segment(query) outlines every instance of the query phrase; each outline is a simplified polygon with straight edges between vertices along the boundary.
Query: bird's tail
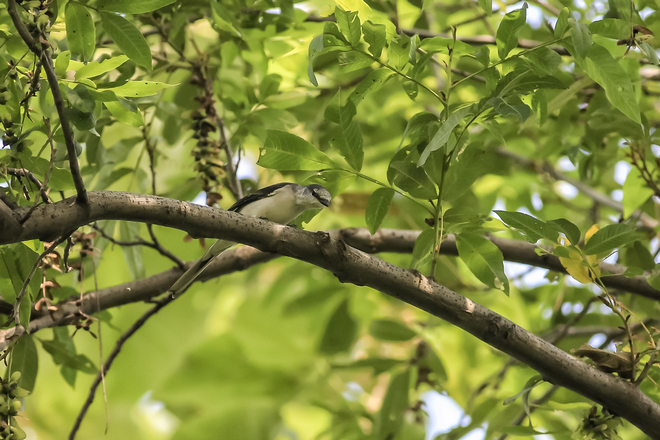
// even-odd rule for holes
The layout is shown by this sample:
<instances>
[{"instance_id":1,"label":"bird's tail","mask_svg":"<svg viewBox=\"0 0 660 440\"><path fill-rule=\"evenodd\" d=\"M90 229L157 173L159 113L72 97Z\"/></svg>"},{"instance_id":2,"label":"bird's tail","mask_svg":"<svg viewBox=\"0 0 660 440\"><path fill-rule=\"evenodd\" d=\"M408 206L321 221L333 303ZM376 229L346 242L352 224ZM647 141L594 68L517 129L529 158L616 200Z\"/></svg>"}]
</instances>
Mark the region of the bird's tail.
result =
<instances>
[{"instance_id":1,"label":"bird's tail","mask_svg":"<svg viewBox=\"0 0 660 440\"><path fill-rule=\"evenodd\" d=\"M208 249L202 257L198 260L172 285L168 291L174 298L182 294L206 268L213 260L217 256L235 244L236 243L224 240L218 240Z\"/></svg>"}]
</instances>

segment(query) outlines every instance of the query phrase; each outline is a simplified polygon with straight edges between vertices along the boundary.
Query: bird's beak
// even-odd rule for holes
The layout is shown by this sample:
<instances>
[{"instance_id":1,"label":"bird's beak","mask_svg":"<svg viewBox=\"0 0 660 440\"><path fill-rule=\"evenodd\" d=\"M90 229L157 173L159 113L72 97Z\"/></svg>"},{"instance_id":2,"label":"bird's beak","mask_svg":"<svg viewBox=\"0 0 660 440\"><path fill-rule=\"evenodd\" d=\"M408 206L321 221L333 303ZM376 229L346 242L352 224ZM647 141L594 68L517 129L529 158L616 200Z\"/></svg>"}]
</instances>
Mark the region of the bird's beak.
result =
<instances>
[{"instance_id":1,"label":"bird's beak","mask_svg":"<svg viewBox=\"0 0 660 440\"><path fill-rule=\"evenodd\" d=\"M329 207L330 204L330 200L322 199L320 198L318 199L320 203L324 205L325 207Z\"/></svg>"}]
</instances>

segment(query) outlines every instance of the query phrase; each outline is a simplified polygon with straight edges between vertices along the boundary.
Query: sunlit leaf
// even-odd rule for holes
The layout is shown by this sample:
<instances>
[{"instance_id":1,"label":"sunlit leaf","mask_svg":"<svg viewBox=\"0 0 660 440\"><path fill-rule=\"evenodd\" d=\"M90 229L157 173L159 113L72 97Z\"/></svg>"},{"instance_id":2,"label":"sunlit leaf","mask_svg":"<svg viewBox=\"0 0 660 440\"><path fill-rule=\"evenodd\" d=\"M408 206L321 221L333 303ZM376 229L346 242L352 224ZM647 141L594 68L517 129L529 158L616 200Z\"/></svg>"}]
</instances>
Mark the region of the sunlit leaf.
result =
<instances>
[{"instance_id":1,"label":"sunlit leaf","mask_svg":"<svg viewBox=\"0 0 660 440\"><path fill-rule=\"evenodd\" d=\"M368 50L375 58L380 58L382 51L386 44L386 26L381 24L375 24L370 21L366 21L362 26L362 30L364 34L364 40L369 45Z\"/></svg>"},{"instance_id":2,"label":"sunlit leaf","mask_svg":"<svg viewBox=\"0 0 660 440\"><path fill-rule=\"evenodd\" d=\"M372 194L368 201L365 213L365 220L368 228L371 234L375 234L383 220L388 212L390 204L394 195L394 190L387 188L379 188Z\"/></svg>"},{"instance_id":3,"label":"sunlit leaf","mask_svg":"<svg viewBox=\"0 0 660 440\"><path fill-rule=\"evenodd\" d=\"M65 9L65 19L68 41L71 52L80 56L83 61L88 61L93 56L95 49L96 31L93 19L88 9L80 3L74 2L67 2Z\"/></svg>"},{"instance_id":4,"label":"sunlit leaf","mask_svg":"<svg viewBox=\"0 0 660 440\"><path fill-rule=\"evenodd\" d=\"M523 3L522 7L506 14L503 18L497 31L496 37L499 59L505 59L511 50L518 46L518 34L526 22L526 10L528 7L527 3Z\"/></svg>"},{"instance_id":5,"label":"sunlit leaf","mask_svg":"<svg viewBox=\"0 0 660 440\"><path fill-rule=\"evenodd\" d=\"M124 54L138 65L150 70L152 61L151 50L142 33L129 21L117 14L101 12L101 22L105 30L110 36Z\"/></svg>"},{"instance_id":6,"label":"sunlit leaf","mask_svg":"<svg viewBox=\"0 0 660 440\"><path fill-rule=\"evenodd\" d=\"M456 244L460 257L473 274L481 281L490 287L498 290L502 290L505 294L509 295L509 282L504 272L503 259L502 253L496 245L483 237L472 233L464 232L456 235Z\"/></svg>"},{"instance_id":7,"label":"sunlit leaf","mask_svg":"<svg viewBox=\"0 0 660 440\"><path fill-rule=\"evenodd\" d=\"M264 167L282 170L316 170L335 166L334 162L311 144L298 136L283 131L275 130L267 130L268 135L263 147L260 151L260 155L258 164Z\"/></svg>"}]
</instances>

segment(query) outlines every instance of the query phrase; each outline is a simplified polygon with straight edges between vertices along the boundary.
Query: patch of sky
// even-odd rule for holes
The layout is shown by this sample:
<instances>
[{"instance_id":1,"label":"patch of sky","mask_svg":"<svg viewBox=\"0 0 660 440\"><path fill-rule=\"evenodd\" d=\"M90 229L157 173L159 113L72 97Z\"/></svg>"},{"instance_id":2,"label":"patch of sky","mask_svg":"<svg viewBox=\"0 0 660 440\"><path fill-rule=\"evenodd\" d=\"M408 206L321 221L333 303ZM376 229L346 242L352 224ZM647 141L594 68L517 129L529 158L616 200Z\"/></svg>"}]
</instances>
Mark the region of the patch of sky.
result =
<instances>
[{"instance_id":1,"label":"patch of sky","mask_svg":"<svg viewBox=\"0 0 660 440\"><path fill-rule=\"evenodd\" d=\"M438 435L446 433L460 426L467 426L470 422L470 417L466 415L461 407L451 398L445 394L442 394L436 391L430 391L423 394L422 399L424 402L428 416L428 420L426 428L426 439L429 440L435 439ZM479 428L461 437L461 440L483 440L485 437L485 429Z\"/></svg>"},{"instance_id":2,"label":"patch of sky","mask_svg":"<svg viewBox=\"0 0 660 440\"><path fill-rule=\"evenodd\" d=\"M578 194L578 190L572 185L567 182L563 181L555 182L555 187L557 192L563 197L570 200L575 198Z\"/></svg>"},{"instance_id":3,"label":"patch of sky","mask_svg":"<svg viewBox=\"0 0 660 440\"><path fill-rule=\"evenodd\" d=\"M576 167L567 156L562 156L559 160L557 165L559 170L567 172L575 171L577 169Z\"/></svg>"},{"instance_id":4,"label":"patch of sky","mask_svg":"<svg viewBox=\"0 0 660 440\"><path fill-rule=\"evenodd\" d=\"M549 282L545 276L547 270L540 268L532 268L528 265L512 262L504 261L504 269L508 279L516 286L520 288L532 288L547 284Z\"/></svg>"},{"instance_id":5,"label":"patch of sky","mask_svg":"<svg viewBox=\"0 0 660 440\"><path fill-rule=\"evenodd\" d=\"M543 203L541 198L539 194L537 193L533 193L531 197L531 203L535 210L541 210L543 207Z\"/></svg>"},{"instance_id":6,"label":"patch of sky","mask_svg":"<svg viewBox=\"0 0 660 440\"><path fill-rule=\"evenodd\" d=\"M359 384L354 382L347 383L345 391L342 392L343 397L348 401L358 401L360 397L364 392L363 388Z\"/></svg>"},{"instance_id":7,"label":"patch of sky","mask_svg":"<svg viewBox=\"0 0 660 440\"><path fill-rule=\"evenodd\" d=\"M614 173L614 179L618 184L623 185L632 167L628 162L620 161L615 164Z\"/></svg>"}]
</instances>

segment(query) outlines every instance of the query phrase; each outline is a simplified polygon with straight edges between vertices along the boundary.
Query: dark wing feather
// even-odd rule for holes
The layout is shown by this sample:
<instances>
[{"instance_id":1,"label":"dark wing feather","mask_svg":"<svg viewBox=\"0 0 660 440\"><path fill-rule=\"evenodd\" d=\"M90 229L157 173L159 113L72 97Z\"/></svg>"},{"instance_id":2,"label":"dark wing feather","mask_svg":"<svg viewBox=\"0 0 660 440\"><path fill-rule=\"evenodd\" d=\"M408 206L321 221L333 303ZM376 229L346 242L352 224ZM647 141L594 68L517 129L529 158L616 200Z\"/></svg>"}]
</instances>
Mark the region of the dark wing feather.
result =
<instances>
[{"instance_id":1,"label":"dark wing feather","mask_svg":"<svg viewBox=\"0 0 660 440\"><path fill-rule=\"evenodd\" d=\"M246 196L239 200L228 209L230 211L240 212L240 210L249 204L258 200L268 197L275 191L287 185L291 184L287 182L283 182L277 184L271 185L260 189L247 196Z\"/></svg>"}]
</instances>

